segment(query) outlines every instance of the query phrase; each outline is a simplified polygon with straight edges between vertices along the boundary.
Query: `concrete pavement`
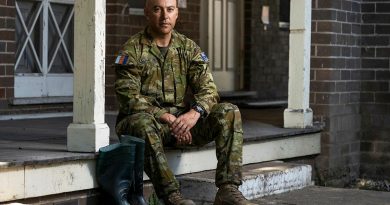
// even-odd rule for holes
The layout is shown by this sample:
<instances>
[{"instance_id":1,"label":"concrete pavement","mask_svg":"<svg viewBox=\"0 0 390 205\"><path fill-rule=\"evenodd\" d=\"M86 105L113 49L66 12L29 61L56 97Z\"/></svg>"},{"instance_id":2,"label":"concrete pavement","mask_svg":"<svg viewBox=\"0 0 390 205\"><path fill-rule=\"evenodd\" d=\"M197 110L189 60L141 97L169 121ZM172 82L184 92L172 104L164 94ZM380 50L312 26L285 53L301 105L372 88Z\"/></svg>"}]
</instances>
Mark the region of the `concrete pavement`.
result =
<instances>
[{"instance_id":1,"label":"concrete pavement","mask_svg":"<svg viewBox=\"0 0 390 205\"><path fill-rule=\"evenodd\" d=\"M252 201L255 203L267 205L390 205L390 192L384 192L363 190L351 189L336 188L315 186L310 186L303 189L299 190L271 196L260 198Z\"/></svg>"}]
</instances>

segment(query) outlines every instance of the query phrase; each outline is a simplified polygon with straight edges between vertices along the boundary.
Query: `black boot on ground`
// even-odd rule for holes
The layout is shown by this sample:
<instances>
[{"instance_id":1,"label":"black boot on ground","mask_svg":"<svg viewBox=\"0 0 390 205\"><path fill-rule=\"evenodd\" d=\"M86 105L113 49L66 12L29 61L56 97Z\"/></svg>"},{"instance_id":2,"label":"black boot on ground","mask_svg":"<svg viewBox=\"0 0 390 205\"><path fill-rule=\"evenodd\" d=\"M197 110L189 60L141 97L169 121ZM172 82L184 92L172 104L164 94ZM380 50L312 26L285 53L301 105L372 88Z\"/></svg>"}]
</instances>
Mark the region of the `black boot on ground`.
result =
<instances>
[{"instance_id":1,"label":"black boot on ground","mask_svg":"<svg viewBox=\"0 0 390 205\"><path fill-rule=\"evenodd\" d=\"M128 195L130 187L133 181L133 172L135 156L135 145L127 144L114 144L101 148L99 151L99 155L97 160L96 169L96 175L97 181L103 191L111 197L115 204L120 205L130 205L128 201Z\"/></svg>"},{"instance_id":2,"label":"black boot on ground","mask_svg":"<svg viewBox=\"0 0 390 205\"><path fill-rule=\"evenodd\" d=\"M131 186L131 187L129 195L129 201L131 205L147 205L147 204L143 196L143 180L144 162L144 158L145 142L143 139L131 136L126 135L122 135L120 138L121 143L127 144L136 145L135 161L134 170L134 180Z\"/></svg>"}]
</instances>

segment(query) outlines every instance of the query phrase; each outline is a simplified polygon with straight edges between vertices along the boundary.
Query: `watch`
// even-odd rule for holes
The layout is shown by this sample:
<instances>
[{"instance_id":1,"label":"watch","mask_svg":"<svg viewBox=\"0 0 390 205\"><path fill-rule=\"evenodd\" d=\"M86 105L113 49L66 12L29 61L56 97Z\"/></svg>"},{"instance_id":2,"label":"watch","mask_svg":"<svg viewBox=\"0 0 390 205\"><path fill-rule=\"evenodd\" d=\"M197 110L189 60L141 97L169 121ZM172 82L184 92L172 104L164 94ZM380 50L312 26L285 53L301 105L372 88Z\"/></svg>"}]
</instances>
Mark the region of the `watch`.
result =
<instances>
[{"instance_id":1,"label":"watch","mask_svg":"<svg viewBox=\"0 0 390 205\"><path fill-rule=\"evenodd\" d=\"M197 104L196 103L193 107L192 105L192 109L193 109L200 114L201 118L204 117L205 113L205 111L203 107Z\"/></svg>"}]
</instances>

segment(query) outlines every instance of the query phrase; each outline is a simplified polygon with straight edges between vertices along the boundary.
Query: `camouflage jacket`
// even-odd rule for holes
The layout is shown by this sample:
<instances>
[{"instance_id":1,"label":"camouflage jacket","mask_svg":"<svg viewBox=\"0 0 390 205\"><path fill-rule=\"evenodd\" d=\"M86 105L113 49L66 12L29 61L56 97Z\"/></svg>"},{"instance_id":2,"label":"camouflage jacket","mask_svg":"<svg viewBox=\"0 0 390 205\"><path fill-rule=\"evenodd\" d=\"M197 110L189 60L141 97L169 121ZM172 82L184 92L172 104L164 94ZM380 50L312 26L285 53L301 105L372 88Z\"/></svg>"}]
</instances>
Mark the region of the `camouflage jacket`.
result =
<instances>
[{"instance_id":1,"label":"camouflage jacket","mask_svg":"<svg viewBox=\"0 0 390 205\"><path fill-rule=\"evenodd\" d=\"M204 108L207 114L213 106L218 102L219 98L216 87L209 69L207 57L196 43L183 35L173 31L171 41L165 57L161 54L159 49L145 28L145 30L131 37L124 45L122 50L117 57L115 63L116 78L115 85L115 90L118 98L120 109L120 114L125 115L141 112L147 112L154 115L157 120L163 114L170 111L172 107L183 110L189 106L185 103L187 96L187 90L191 89L192 97L189 103L197 104Z\"/></svg>"}]
</instances>

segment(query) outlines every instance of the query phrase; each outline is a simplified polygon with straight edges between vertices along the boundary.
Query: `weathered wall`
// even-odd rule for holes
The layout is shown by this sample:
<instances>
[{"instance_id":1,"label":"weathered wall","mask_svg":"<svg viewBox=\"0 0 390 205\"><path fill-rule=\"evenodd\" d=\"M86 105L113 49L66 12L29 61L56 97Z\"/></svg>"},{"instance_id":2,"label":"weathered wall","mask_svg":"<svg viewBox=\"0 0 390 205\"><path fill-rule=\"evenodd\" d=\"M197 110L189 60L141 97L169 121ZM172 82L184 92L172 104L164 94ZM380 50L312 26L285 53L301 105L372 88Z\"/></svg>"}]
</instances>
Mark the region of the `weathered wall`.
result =
<instances>
[{"instance_id":1,"label":"weathered wall","mask_svg":"<svg viewBox=\"0 0 390 205\"><path fill-rule=\"evenodd\" d=\"M361 99L362 129L361 156L361 166L360 171L362 176L381 180L384 179L390 179L390 64L390 1L375 1L363 0L362 5L362 46L361 50L362 58L361 89Z\"/></svg>"},{"instance_id":2,"label":"weathered wall","mask_svg":"<svg viewBox=\"0 0 390 205\"><path fill-rule=\"evenodd\" d=\"M360 80L366 76L365 70L361 68L361 43L360 39L361 29L361 18L360 7L361 0L331 0L327 1L319 0L313 0L312 27L311 89L310 97L311 107L314 113L314 120L321 122L325 125L322 135L322 146L321 154L317 159L317 164L318 176L321 182L338 186L343 186L359 176L360 158L360 101L365 96L361 96L361 85Z\"/></svg>"}]
</instances>

